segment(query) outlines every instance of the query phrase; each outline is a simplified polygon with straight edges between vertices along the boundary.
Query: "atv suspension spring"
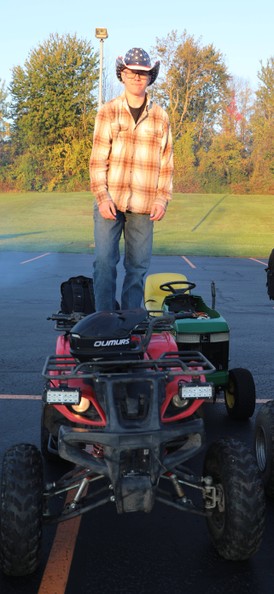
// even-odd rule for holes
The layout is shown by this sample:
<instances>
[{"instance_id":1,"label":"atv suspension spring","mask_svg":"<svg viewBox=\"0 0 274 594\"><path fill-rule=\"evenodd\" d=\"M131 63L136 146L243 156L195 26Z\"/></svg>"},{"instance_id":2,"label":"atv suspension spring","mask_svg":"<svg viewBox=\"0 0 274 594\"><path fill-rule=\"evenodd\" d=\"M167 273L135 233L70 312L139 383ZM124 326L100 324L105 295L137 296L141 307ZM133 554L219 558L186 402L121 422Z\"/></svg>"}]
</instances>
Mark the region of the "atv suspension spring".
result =
<instances>
[{"instance_id":1,"label":"atv suspension spring","mask_svg":"<svg viewBox=\"0 0 274 594\"><path fill-rule=\"evenodd\" d=\"M75 508L79 502L89 483L89 479L88 478L84 478L81 482L77 492L73 500L69 505L70 510L71 509L75 509Z\"/></svg>"},{"instance_id":2,"label":"atv suspension spring","mask_svg":"<svg viewBox=\"0 0 274 594\"><path fill-rule=\"evenodd\" d=\"M185 497L185 493L181 485L178 480L177 475L173 473L169 477L173 485L175 490L178 497L181 498Z\"/></svg>"}]
</instances>

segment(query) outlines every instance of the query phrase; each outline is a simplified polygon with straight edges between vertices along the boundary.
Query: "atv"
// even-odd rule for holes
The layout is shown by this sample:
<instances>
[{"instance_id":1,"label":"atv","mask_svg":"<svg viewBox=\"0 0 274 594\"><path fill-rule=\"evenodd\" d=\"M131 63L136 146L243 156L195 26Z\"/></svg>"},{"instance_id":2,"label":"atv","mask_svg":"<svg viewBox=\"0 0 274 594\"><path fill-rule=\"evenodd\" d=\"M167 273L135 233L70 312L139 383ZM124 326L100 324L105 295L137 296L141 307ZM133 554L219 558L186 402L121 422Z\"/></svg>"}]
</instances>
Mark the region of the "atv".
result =
<instances>
[{"instance_id":1,"label":"atv","mask_svg":"<svg viewBox=\"0 0 274 594\"><path fill-rule=\"evenodd\" d=\"M270 497L274 497L274 400L269 400L260 406L255 421L254 444L254 448L258 466L260 470L264 485L266 494ZM267 268L265 270L267 274L267 283L266 281L267 293L270 300L274 300L274 249L272 249L269 256Z\"/></svg>"},{"instance_id":2,"label":"atv","mask_svg":"<svg viewBox=\"0 0 274 594\"><path fill-rule=\"evenodd\" d=\"M178 349L183 351L191 349L199 350L214 364L215 370L208 377L209 381L213 382L215 389L215 397L223 393L227 412L230 417L237 420L246 420L252 416L255 410L256 398L255 382L251 373L248 369L241 368L229 369L229 328L227 322L215 309L216 293L215 282L211 283L212 304L209 308L200 295L192 293L196 286L195 283L189 282L184 275L172 273L158 273L150 275L146 278L144 297L145 306L157 316L160 312L189 313L188 317L175 318L174 328Z\"/></svg>"},{"instance_id":3,"label":"atv","mask_svg":"<svg viewBox=\"0 0 274 594\"><path fill-rule=\"evenodd\" d=\"M270 400L261 405L256 416L255 421L254 444L254 448L258 466L260 470L264 485L266 494L270 497L274 498L274 401Z\"/></svg>"},{"instance_id":4,"label":"atv","mask_svg":"<svg viewBox=\"0 0 274 594\"><path fill-rule=\"evenodd\" d=\"M95 312L87 315L58 313L51 316L60 332L56 344L56 353L47 358L43 371L45 382L42 406L41 452L35 445L23 443L12 446L5 452L2 469L0 535L0 567L8 576L24 576L32 573L38 567L43 526L64 521L107 504L115 506L118 514L139 512L150 513L157 502L171 506L177 510L201 515L205 518L213 544L220 555L229 560L246 560L258 550L263 536L265 512L264 490L254 455L242 442L232 439L218 439L207 447L199 474L194 473L187 463L201 452L207 443L202 408L214 399L214 383L208 380L215 372L214 366L201 351L193 349L180 349L174 335L174 325L189 318L189 312L166 312L156 316L143 309L127 311ZM45 482L43 457L71 463L56 481Z\"/></svg>"}]
</instances>

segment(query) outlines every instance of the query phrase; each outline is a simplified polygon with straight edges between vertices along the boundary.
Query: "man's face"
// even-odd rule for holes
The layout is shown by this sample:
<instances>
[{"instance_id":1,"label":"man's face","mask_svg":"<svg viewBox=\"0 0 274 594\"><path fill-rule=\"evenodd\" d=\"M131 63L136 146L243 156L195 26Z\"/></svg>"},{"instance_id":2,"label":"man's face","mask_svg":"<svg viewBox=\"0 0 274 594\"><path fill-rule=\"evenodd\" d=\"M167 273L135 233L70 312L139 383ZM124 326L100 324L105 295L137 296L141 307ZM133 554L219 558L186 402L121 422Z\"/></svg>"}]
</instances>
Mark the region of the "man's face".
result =
<instances>
[{"instance_id":1,"label":"man's face","mask_svg":"<svg viewBox=\"0 0 274 594\"><path fill-rule=\"evenodd\" d=\"M143 71L138 69L134 70L129 69L125 68L121 73L121 77L127 91L133 94L138 95L143 95L150 81L150 75Z\"/></svg>"}]
</instances>

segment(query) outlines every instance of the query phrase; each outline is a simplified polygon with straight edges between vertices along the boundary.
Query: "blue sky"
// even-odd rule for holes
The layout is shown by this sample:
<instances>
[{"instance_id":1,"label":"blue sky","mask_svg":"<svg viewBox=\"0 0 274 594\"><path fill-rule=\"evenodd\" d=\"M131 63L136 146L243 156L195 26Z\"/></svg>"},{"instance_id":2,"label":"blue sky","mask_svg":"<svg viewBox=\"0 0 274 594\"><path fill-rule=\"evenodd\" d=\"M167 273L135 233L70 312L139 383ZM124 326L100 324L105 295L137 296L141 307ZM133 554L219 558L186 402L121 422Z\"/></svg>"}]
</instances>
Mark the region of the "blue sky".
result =
<instances>
[{"instance_id":1,"label":"blue sky","mask_svg":"<svg viewBox=\"0 0 274 594\"><path fill-rule=\"evenodd\" d=\"M95 49L99 49L99 43L95 36L95 27L107 27L109 36L104 45L104 56L108 69L115 66L115 60L118 55L124 55L128 49L135 46L142 47L148 51L155 45L157 37L164 38L173 30L177 30L179 35L185 30L203 45L211 43L221 52L230 74L243 79L255 90L258 84L257 74L260 69L260 60L265 65L268 59L274 55L274 37L273 33L274 13L274 0L231 0L227 2L220 0L139 0L135 3L124 0L55 0L1 0L0 73L0 79L8 85L11 79L11 70L13 66L23 66L31 51L46 40L51 33L68 34L76 34L78 38L90 40Z\"/></svg>"}]
</instances>

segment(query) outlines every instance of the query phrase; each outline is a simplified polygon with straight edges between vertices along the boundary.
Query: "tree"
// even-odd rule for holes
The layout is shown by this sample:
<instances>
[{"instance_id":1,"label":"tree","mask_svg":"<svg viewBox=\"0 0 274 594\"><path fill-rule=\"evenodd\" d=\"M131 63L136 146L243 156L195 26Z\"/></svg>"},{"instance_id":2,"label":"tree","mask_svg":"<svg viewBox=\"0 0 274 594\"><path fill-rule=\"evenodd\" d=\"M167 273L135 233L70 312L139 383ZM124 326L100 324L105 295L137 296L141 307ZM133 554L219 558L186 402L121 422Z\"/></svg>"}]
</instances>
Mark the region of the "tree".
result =
<instances>
[{"instance_id":1,"label":"tree","mask_svg":"<svg viewBox=\"0 0 274 594\"><path fill-rule=\"evenodd\" d=\"M234 133L230 131L224 130L216 135L213 140L209 150L207 152L202 148L199 154L199 165L198 170L201 183L206 191L213 192L219 192L242 189L246 191L247 181L247 173L245 170L245 162L242 155L242 144Z\"/></svg>"},{"instance_id":2,"label":"tree","mask_svg":"<svg viewBox=\"0 0 274 594\"><path fill-rule=\"evenodd\" d=\"M235 87L232 85L230 89L230 98L227 96L227 102L223 104L220 124L213 137L212 142L209 147L201 148L198 154L199 164L198 171L204 189L212 192L229 191L247 191L248 186L249 154L243 139L248 136L246 130L248 125L246 120L247 112L242 113L239 109L236 97Z\"/></svg>"},{"instance_id":3,"label":"tree","mask_svg":"<svg viewBox=\"0 0 274 594\"><path fill-rule=\"evenodd\" d=\"M70 35L62 36L55 34L31 53L23 68L17 65L13 70L10 90L12 99L11 106L12 127L11 134L14 150L14 164L15 176L19 183L20 189L52 189L66 187L73 177L79 183L87 178L87 161L91 146L96 104L95 93L98 77L98 56L93 51L89 43ZM71 150L81 154L80 159L71 159ZM69 154L70 163L79 167L74 172L67 164Z\"/></svg>"},{"instance_id":4,"label":"tree","mask_svg":"<svg viewBox=\"0 0 274 594\"><path fill-rule=\"evenodd\" d=\"M261 70L258 74L260 84L256 93L256 97L253 115L251 119L253 140L252 161L253 169L250 182L251 190L255 192L274 193L274 57L270 57L265 67L261 62Z\"/></svg>"},{"instance_id":5,"label":"tree","mask_svg":"<svg viewBox=\"0 0 274 594\"><path fill-rule=\"evenodd\" d=\"M2 191L8 189L7 176L6 174L8 166L10 162L11 155L10 134L10 124L8 118L8 112L7 91L4 82L0 81L0 190Z\"/></svg>"},{"instance_id":6,"label":"tree","mask_svg":"<svg viewBox=\"0 0 274 594\"><path fill-rule=\"evenodd\" d=\"M253 108L254 100L254 93L246 80L238 77L233 77L230 85L231 97L234 98L237 112L240 116L236 122L236 131L239 139L243 144L248 155L250 155L251 147L251 131L250 120Z\"/></svg>"},{"instance_id":7,"label":"tree","mask_svg":"<svg viewBox=\"0 0 274 594\"><path fill-rule=\"evenodd\" d=\"M195 40L193 36L187 35L186 30L180 38L176 31L172 31L165 40L157 38L156 52L161 58L161 76L157 89L157 96L169 112L174 139L176 140L184 134L186 124L190 122L195 125L195 136L196 144L200 146L205 145L210 141L214 128L217 124L228 89L229 76L221 55L212 44L203 47L200 42Z\"/></svg>"},{"instance_id":8,"label":"tree","mask_svg":"<svg viewBox=\"0 0 274 594\"><path fill-rule=\"evenodd\" d=\"M8 120L8 113L7 94L7 90L6 90L4 82L0 80L0 142L7 140L9 136L9 128L10 128Z\"/></svg>"},{"instance_id":9,"label":"tree","mask_svg":"<svg viewBox=\"0 0 274 594\"><path fill-rule=\"evenodd\" d=\"M164 39L157 39L157 45L153 52L161 58L161 68L159 81L154 92L157 98L168 111L170 119L174 141L175 169L174 188L183 191L199 191L200 185L197 170L199 154L203 154L204 159L217 132L229 94L229 76L220 52L216 51L212 44L205 46L185 32L179 37L177 31L173 31Z\"/></svg>"},{"instance_id":10,"label":"tree","mask_svg":"<svg viewBox=\"0 0 274 594\"><path fill-rule=\"evenodd\" d=\"M185 127L185 132L179 139L174 141L174 192L186 192L188 193L201 191L201 189L197 174L196 161L194 153L194 127L192 123L188 123Z\"/></svg>"}]
</instances>

